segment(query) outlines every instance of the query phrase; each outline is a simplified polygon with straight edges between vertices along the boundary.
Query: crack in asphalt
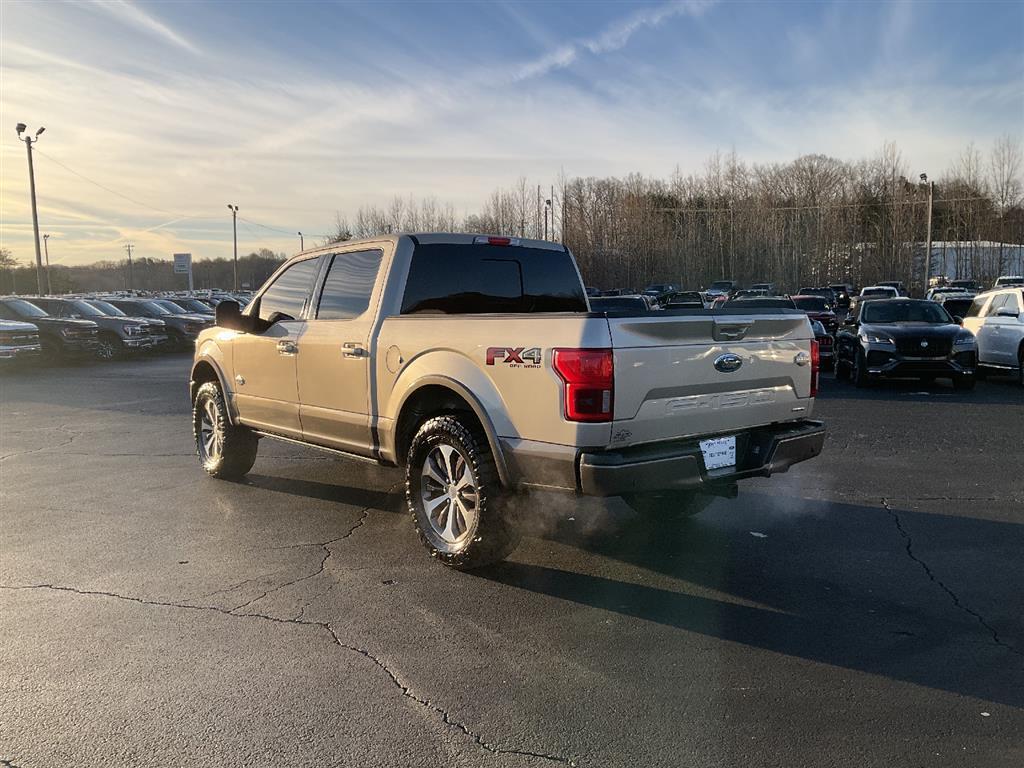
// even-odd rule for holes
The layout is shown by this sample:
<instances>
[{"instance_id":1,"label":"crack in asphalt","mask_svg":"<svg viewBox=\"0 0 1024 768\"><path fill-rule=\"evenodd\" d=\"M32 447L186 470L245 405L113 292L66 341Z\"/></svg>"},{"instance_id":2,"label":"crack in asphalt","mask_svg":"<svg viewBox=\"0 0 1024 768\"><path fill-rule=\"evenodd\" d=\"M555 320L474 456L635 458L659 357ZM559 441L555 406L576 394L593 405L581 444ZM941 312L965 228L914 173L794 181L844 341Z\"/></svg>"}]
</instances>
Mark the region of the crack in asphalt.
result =
<instances>
[{"instance_id":1,"label":"crack in asphalt","mask_svg":"<svg viewBox=\"0 0 1024 768\"><path fill-rule=\"evenodd\" d=\"M497 755L516 755L532 757L573 767L578 765L572 758L529 750L502 747L491 742L462 722L453 718L450 712L439 704L418 695L379 657L365 648L344 642L328 622L281 618L267 614L255 613L240 614L226 608L153 600L101 590L85 590L63 585L43 583L23 585L0 585L0 589L16 591L41 590L64 592L86 597L105 597L148 606L210 612L234 618L266 621L278 624L289 624L320 629L328 634L332 643L343 649L364 657L378 667L401 693L402 697L438 714L445 725L466 735L480 748ZM344 538L349 535L362 524L362 518ZM0 761L0 765L17 768L6 761Z\"/></svg>"},{"instance_id":2,"label":"crack in asphalt","mask_svg":"<svg viewBox=\"0 0 1024 768\"><path fill-rule=\"evenodd\" d=\"M0 462L9 459L29 455L49 450L57 449L71 444L84 433L73 432L67 424L62 424L55 427L45 429L63 432L69 436L66 441L53 445L48 445L33 449L11 453L0 456Z\"/></svg>"},{"instance_id":3,"label":"crack in asphalt","mask_svg":"<svg viewBox=\"0 0 1024 768\"><path fill-rule=\"evenodd\" d=\"M0 765L4 768L19 768L19 766L15 764L12 760L8 759L0 758Z\"/></svg>"},{"instance_id":4,"label":"crack in asphalt","mask_svg":"<svg viewBox=\"0 0 1024 768\"><path fill-rule=\"evenodd\" d=\"M883 497L880 502L892 519L898 532L905 542L905 549L909 558L920 566L930 580L946 593L957 608L976 619L990 634L994 643L1015 654L1024 657L1024 652L1001 638L997 629L988 622L981 614L962 602L958 595L943 581L935 574L927 562L916 555L913 550L913 539L906 529L898 512L891 506L888 498Z\"/></svg>"},{"instance_id":5,"label":"crack in asphalt","mask_svg":"<svg viewBox=\"0 0 1024 768\"><path fill-rule=\"evenodd\" d=\"M245 602L230 610L234 613L255 603L278 591L313 578L323 573L327 562L333 554L330 545L335 544L348 538L354 534L356 530L363 526L368 518L371 507L362 508L359 519L355 523L345 534L317 545L321 547L324 553L316 570L267 590L257 597Z\"/></svg>"}]
</instances>

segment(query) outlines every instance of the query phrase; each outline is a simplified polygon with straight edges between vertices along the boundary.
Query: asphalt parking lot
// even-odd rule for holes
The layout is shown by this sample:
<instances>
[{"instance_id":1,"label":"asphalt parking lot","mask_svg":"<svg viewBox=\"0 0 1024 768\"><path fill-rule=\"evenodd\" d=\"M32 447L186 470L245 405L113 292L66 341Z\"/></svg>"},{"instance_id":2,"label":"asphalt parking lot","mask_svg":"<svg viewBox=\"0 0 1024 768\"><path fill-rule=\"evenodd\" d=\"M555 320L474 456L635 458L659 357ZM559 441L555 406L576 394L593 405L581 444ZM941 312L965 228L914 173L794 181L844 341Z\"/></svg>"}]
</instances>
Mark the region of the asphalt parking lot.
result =
<instances>
[{"instance_id":1,"label":"asphalt parking lot","mask_svg":"<svg viewBox=\"0 0 1024 768\"><path fill-rule=\"evenodd\" d=\"M826 378L816 411L831 430L823 456L776 478L744 482L738 500L721 500L668 535L641 524L623 504L533 496L531 532L507 563L475 574L455 573L428 560L403 509L397 473L267 441L247 482L235 484L206 479L192 453L186 386L188 357L161 358L3 376L0 547L0 766L210 766L1014 766L1024 762L1024 391L1007 380L982 381L972 393L954 393L947 383L882 385L866 391Z\"/></svg>"}]
</instances>

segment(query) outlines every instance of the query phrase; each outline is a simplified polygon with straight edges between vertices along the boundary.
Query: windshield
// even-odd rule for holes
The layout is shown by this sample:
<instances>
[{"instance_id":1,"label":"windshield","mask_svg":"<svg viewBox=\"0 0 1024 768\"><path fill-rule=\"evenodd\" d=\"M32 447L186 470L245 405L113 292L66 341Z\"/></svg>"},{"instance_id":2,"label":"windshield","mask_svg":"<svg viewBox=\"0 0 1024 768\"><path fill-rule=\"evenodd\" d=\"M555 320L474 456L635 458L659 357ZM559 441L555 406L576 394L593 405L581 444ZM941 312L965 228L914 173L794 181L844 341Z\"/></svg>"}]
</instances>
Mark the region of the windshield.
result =
<instances>
[{"instance_id":1,"label":"windshield","mask_svg":"<svg viewBox=\"0 0 1024 768\"><path fill-rule=\"evenodd\" d=\"M124 312L112 304L108 302L100 300L90 300L85 303L95 307L104 314L112 316L127 316Z\"/></svg>"},{"instance_id":2,"label":"windshield","mask_svg":"<svg viewBox=\"0 0 1024 768\"><path fill-rule=\"evenodd\" d=\"M925 301L886 301L884 302L872 302L864 305L862 321L866 323L884 324L910 322L935 323L949 323L953 322L948 312L935 302Z\"/></svg>"},{"instance_id":3,"label":"windshield","mask_svg":"<svg viewBox=\"0 0 1024 768\"><path fill-rule=\"evenodd\" d=\"M154 300L153 303L165 309L172 314L187 314L187 311L172 301L166 300Z\"/></svg>"},{"instance_id":4,"label":"windshield","mask_svg":"<svg viewBox=\"0 0 1024 768\"><path fill-rule=\"evenodd\" d=\"M751 297L735 299L725 302L725 307L771 308L780 309L796 309L795 304L791 299L779 297Z\"/></svg>"},{"instance_id":5,"label":"windshield","mask_svg":"<svg viewBox=\"0 0 1024 768\"><path fill-rule=\"evenodd\" d=\"M191 299L177 299L174 303L183 308L194 311L204 313L208 313L212 310L209 306L197 300Z\"/></svg>"},{"instance_id":6,"label":"windshield","mask_svg":"<svg viewBox=\"0 0 1024 768\"><path fill-rule=\"evenodd\" d=\"M102 316L105 314L95 307L82 300L69 302L71 306L76 313L87 316Z\"/></svg>"},{"instance_id":7,"label":"windshield","mask_svg":"<svg viewBox=\"0 0 1024 768\"><path fill-rule=\"evenodd\" d=\"M831 310L829 304L822 298L814 296L801 296L792 298L793 302L798 309L805 311L823 312Z\"/></svg>"},{"instance_id":8,"label":"windshield","mask_svg":"<svg viewBox=\"0 0 1024 768\"><path fill-rule=\"evenodd\" d=\"M861 296L891 296L895 295L895 289L880 287L878 288L863 289Z\"/></svg>"},{"instance_id":9,"label":"windshield","mask_svg":"<svg viewBox=\"0 0 1024 768\"><path fill-rule=\"evenodd\" d=\"M37 306L27 301L20 299L16 299L6 302L8 306L21 316L26 317L35 317L40 318L49 316L48 313L41 309Z\"/></svg>"},{"instance_id":10,"label":"windshield","mask_svg":"<svg viewBox=\"0 0 1024 768\"><path fill-rule=\"evenodd\" d=\"M731 289L732 285L733 285L731 281L716 281L710 284L710 290L726 290Z\"/></svg>"},{"instance_id":11,"label":"windshield","mask_svg":"<svg viewBox=\"0 0 1024 768\"><path fill-rule=\"evenodd\" d=\"M144 301L139 304L154 314L165 315L176 314L171 312L156 301Z\"/></svg>"}]
</instances>

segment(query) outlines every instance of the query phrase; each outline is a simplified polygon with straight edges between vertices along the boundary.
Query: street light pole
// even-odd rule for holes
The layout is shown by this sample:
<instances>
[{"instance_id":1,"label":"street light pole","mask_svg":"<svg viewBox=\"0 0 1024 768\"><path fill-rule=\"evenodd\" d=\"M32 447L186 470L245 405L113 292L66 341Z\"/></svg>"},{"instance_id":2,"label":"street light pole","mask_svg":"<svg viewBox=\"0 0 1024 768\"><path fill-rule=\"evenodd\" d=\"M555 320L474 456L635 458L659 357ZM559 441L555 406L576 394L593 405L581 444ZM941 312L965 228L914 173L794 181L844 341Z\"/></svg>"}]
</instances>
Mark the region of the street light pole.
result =
<instances>
[{"instance_id":1,"label":"street light pole","mask_svg":"<svg viewBox=\"0 0 1024 768\"><path fill-rule=\"evenodd\" d=\"M544 204L544 240L548 240L548 228L549 212L551 211L552 199L545 199Z\"/></svg>"},{"instance_id":2,"label":"street light pole","mask_svg":"<svg viewBox=\"0 0 1024 768\"><path fill-rule=\"evenodd\" d=\"M128 242L124 247L127 252L128 258L128 288L129 292L133 291L133 275L132 252L134 245Z\"/></svg>"},{"instance_id":3,"label":"street light pole","mask_svg":"<svg viewBox=\"0 0 1024 768\"><path fill-rule=\"evenodd\" d=\"M18 123L16 128L19 140L23 141L26 145L28 160L31 204L34 232L37 273L37 288L39 293L43 294L43 272L37 209L32 149L32 144L38 141L39 136L44 132L45 128L40 126L34 137L22 136L27 126L23 123Z\"/></svg>"},{"instance_id":4,"label":"street light pole","mask_svg":"<svg viewBox=\"0 0 1024 768\"><path fill-rule=\"evenodd\" d=\"M303 235L301 231L300 230L297 234L299 235L300 239L300 252L304 251L304 240Z\"/></svg>"},{"instance_id":5,"label":"street light pole","mask_svg":"<svg viewBox=\"0 0 1024 768\"><path fill-rule=\"evenodd\" d=\"M232 211L233 223L233 290L238 292L238 272L237 249L237 214L239 209L238 205L228 204L228 208Z\"/></svg>"},{"instance_id":6,"label":"street light pole","mask_svg":"<svg viewBox=\"0 0 1024 768\"><path fill-rule=\"evenodd\" d=\"M50 268L48 256L48 239L50 235L48 233L43 235L43 239L45 258L46 280L47 295L51 295L52 293Z\"/></svg>"},{"instance_id":7,"label":"street light pole","mask_svg":"<svg viewBox=\"0 0 1024 768\"><path fill-rule=\"evenodd\" d=\"M934 196L934 181L929 181L925 172L920 175L921 181L927 183L928 187L928 205L927 228L927 236L926 249L924 261L924 293L927 293L930 276L931 267L932 245L933 200Z\"/></svg>"}]
</instances>

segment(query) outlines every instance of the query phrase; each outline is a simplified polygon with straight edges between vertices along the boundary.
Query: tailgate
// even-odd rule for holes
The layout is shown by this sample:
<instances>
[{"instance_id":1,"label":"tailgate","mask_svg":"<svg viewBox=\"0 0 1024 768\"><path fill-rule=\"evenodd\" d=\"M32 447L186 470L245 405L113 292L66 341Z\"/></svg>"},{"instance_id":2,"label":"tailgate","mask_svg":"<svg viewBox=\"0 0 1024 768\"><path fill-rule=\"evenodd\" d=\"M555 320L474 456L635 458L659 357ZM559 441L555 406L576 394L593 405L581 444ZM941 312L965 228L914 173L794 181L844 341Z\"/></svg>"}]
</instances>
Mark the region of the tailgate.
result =
<instances>
[{"instance_id":1,"label":"tailgate","mask_svg":"<svg viewBox=\"0 0 1024 768\"><path fill-rule=\"evenodd\" d=\"M808 417L811 410L810 388L811 384L810 343L813 336L807 316L800 312L772 309L747 311L742 314L710 313L608 317L614 356L615 381L613 447L695 436L733 432L760 425Z\"/></svg>"}]
</instances>

